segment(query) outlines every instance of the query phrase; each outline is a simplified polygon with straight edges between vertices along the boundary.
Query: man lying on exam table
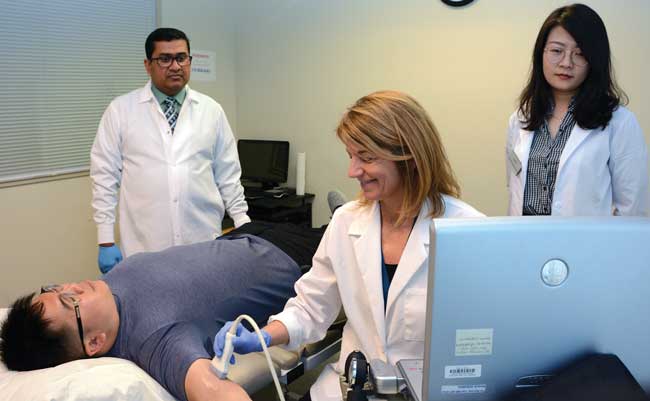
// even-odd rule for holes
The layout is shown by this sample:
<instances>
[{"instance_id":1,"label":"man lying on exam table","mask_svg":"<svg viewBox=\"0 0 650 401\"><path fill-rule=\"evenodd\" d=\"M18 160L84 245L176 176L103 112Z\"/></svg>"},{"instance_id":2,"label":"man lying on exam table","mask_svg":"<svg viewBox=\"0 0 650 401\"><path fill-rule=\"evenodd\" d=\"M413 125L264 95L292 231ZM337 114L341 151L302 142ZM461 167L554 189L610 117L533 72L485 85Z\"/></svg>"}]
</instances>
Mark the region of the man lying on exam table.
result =
<instances>
[{"instance_id":1,"label":"man lying on exam table","mask_svg":"<svg viewBox=\"0 0 650 401\"><path fill-rule=\"evenodd\" d=\"M41 287L41 294L30 294L15 301L1 330L0 356L9 369L23 371L45 368L82 358L112 356L133 361L167 389L175 397L181 400L232 399L249 399L243 389L233 382L218 379L209 369L210 360L213 356L212 339L223 323L245 312L259 322L265 322L269 315L279 312L287 300L294 295L293 285L300 275L300 266L310 264L323 233L322 229L299 228L295 226L249 223L216 240L190 245L174 247L161 252L138 254L128 258L99 280Z\"/></svg>"}]
</instances>

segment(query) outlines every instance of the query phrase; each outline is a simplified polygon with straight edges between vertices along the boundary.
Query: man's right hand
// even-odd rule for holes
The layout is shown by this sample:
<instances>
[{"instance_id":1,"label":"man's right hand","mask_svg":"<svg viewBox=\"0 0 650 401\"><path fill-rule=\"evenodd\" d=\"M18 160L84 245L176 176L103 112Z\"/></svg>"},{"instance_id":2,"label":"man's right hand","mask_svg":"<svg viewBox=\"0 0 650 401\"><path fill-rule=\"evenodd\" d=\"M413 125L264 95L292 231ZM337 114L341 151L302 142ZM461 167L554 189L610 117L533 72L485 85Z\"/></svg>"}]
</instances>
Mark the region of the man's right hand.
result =
<instances>
[{"instance_id":1,"label":"man's right hand","mask_svg":"<svg viewBox=\"0 0 650 401\"><path fill-rule=\"evenodd\" d=\"M115 244L100 244L99 247L98 260L98 264L100 271L104 274L110 271L117 263L121 262L123 258L118 246Z\"/></svg>"}]
</instances>

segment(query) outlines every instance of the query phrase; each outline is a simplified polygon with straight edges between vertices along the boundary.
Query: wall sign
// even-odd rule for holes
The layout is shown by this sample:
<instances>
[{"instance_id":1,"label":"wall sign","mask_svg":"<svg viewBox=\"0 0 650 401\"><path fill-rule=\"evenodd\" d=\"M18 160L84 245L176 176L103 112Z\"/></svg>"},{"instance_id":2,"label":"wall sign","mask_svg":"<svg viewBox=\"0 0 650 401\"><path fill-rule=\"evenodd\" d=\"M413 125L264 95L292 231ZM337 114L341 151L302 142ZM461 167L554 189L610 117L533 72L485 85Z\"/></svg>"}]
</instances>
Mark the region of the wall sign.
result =
<instances>
[{"instance_id":1,"label":"wall sign","mask_svg":"<svg viewBox=\"0 0 650 401\"><path fill-rule=\"evenodd\" d=\"M216 52L201 50L192 50L191 76L191 80L196 81L216 81Z\"/></svg>"}]
</instances>

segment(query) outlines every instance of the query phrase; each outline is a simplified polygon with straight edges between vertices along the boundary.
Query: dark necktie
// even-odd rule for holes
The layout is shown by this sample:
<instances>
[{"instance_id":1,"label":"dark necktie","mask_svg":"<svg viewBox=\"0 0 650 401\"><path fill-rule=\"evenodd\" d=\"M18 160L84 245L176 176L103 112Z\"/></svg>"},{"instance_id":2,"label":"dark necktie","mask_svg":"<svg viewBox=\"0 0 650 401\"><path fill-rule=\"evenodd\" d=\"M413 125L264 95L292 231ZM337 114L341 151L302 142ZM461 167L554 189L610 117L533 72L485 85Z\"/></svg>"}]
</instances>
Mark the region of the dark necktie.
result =
<instances>
[{"instance_id":1,"label":"dark necktie","mask_svg":"<svg viewBox=\"0 0 650 401\"><path fill-rule=\"evenodd\" d=\"M167 97L163 102L164 109L164 113L167 120L171 129L172 134L173 134L177 120L179 114L175 106L176 100L172 97Z\"/></svg>"}]
</instances>

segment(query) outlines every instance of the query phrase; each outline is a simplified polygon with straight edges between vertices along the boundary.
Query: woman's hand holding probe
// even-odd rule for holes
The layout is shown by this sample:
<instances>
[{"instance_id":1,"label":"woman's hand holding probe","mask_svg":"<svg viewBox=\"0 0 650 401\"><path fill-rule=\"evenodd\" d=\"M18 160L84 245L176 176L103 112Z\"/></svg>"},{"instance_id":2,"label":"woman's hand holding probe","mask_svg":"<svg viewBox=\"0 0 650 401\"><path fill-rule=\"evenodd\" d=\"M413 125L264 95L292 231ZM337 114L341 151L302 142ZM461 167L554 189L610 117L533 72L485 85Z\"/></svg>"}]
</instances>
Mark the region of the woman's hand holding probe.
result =
<instances>
[{"instance_id":1,"label":"woman's hand holding probe","mask_svg":"<svg viewBox=\"0 0 650 401\"><path fill-rule=\"evenodd\" d=\"M236 328L234 335L230 337L232 341L233 351L239 354L247 354L251 352L259 352L263 350L258 337L257 334L248 330L240 323L239 323ZM216 356L221 358L226 344L227 333L231 329L233 322L229 321L222 327L216 335L214 341L213 348ZM260 330L265 342L266 346L269 347L271 343L271 336L264 329ZM233 355L230 360L231 365L235 362Z\"/></svg>"}]
</instances>

